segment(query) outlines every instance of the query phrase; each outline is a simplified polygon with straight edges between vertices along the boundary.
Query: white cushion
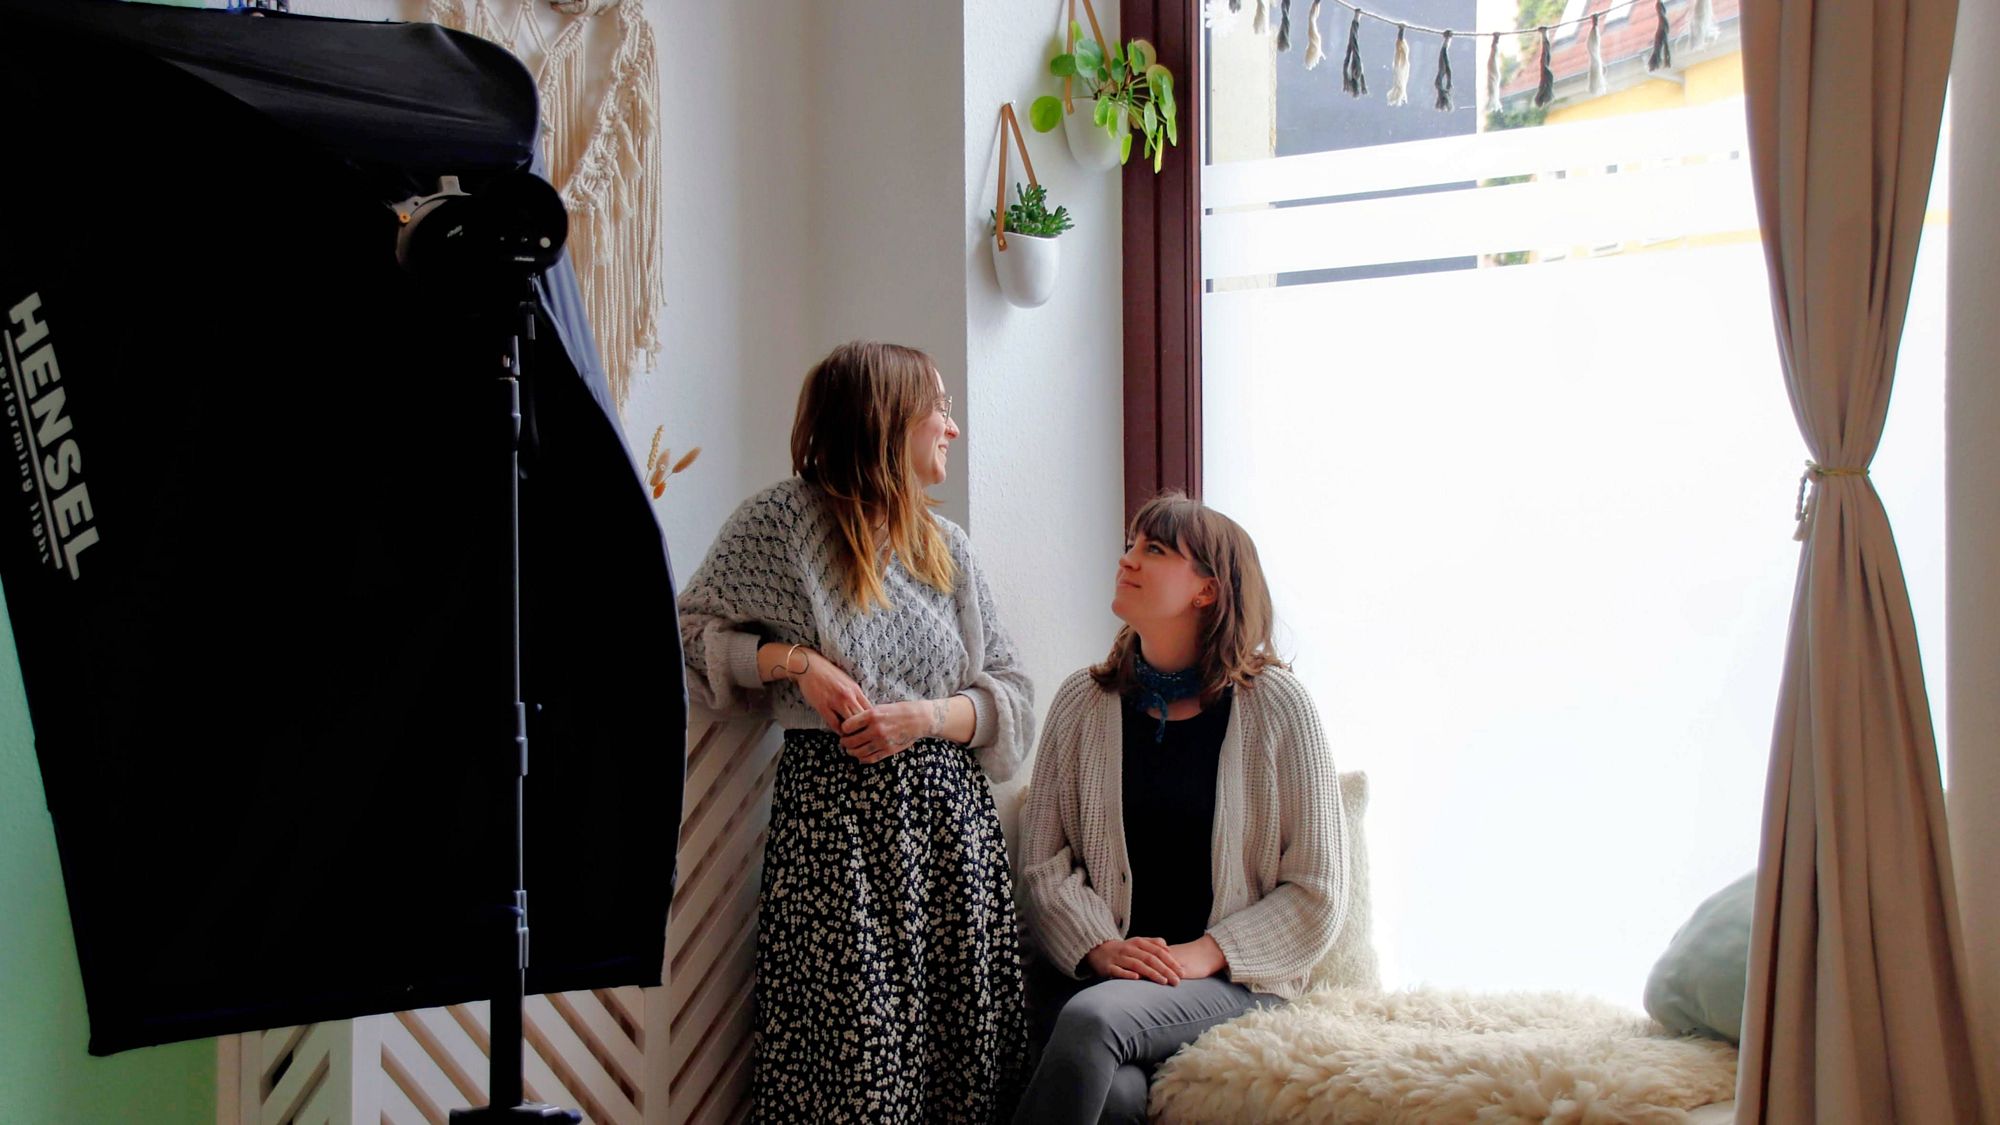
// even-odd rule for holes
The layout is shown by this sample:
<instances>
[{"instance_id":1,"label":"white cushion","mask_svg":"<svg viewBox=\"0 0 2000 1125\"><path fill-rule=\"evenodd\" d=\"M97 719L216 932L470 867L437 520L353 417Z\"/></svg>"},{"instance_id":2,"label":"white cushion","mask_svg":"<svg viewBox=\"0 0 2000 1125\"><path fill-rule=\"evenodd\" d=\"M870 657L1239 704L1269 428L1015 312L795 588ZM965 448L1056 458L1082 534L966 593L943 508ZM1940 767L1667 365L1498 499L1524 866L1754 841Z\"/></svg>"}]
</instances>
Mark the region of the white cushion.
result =
<instances>
[{"instance_id":1,"label":"white cushion","mask_svg":"<svg viewBox=\"0 0 2000 1125\"><path fill-rule=\"evenodd\" d=\"M1314 968L1309 981L1309 988L1339 987L1377 990L1381 985L1377 954L1372 942L1372 906L1370 888L1370 871L1364 819L1369 793L1367 775L1359 770L1340 774L1339 781L1346 836L1348 902L1344 923L1327 953Z\"/></svg>"}]
</instances>

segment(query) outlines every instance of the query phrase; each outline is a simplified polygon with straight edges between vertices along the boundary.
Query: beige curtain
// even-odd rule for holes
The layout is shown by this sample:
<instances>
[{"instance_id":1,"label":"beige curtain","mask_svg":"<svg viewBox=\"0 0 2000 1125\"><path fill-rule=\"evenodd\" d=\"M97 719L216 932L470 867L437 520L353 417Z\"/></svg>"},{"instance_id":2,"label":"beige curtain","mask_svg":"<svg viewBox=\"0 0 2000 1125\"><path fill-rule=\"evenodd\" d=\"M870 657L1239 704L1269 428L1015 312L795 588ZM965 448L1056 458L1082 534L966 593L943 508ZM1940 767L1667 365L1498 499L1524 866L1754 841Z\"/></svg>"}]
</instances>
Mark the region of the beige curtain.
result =
<instances>
[{"instance_id":1,"label":"beige curtain","mask_svg":"<svg viewBox=\"0 0 2000 1125\"><path fill-rule=\"evenodd\" d=\"M1882 434L1935 156L1956 16L1956 0L1744 0L1742 26L1750 147L1784 379L1814 465L1802 482L1802 551L1770 764L1739 1078L1738 1122L1964 1124L1981 1120L1962 981L1963 958L1935 741L1908 594L1886 511L1865 473Z\"/></svg>"}]
</instances>

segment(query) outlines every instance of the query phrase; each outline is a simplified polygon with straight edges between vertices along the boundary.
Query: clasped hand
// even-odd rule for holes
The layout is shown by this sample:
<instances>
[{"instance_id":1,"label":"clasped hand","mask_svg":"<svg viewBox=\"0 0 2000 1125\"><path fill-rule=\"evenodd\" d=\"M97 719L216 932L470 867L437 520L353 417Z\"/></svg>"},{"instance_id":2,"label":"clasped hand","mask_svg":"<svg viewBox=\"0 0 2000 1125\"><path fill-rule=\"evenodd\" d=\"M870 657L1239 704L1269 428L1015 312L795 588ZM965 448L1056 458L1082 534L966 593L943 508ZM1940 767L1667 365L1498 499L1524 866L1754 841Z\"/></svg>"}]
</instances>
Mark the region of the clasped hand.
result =
<instances>
[{"instance_id":1,"label":"clasped hand","mask_svg":"<svg viewBox=\"0 0 2000 1125\"><path fill-rule=\"evenodd\" d=\"M1193 942L1170 945L1160 938L1140 937L1102 942L1086 955L1086 964L1098 976L1113 979L1144 979L1171 986L1185 979L1200 979L1216 975L1226 967L1226 959L1214 937L1205 934Z\"/></svg>"},{"instance_id":2,"label":"clasped hand","mask_svg":"<svg viewBox=\"0 0 2000 1125\"><path fill-rule=\"evenodd\" d=\"M798 670L783 665L783 672L795 680L804 699L830 728L841 735L841 746L861 764L872 764L910 747L920 738L937 733L938 710L925 701L873 705L849 674L818 653L801 649L803 668Z\"/></svg>"},{"instance_id":3,"label":"clasped hand","mask_svg":"<svg viewBox=\"0 0 2000 1125\"><path fill-rule=\"evenodd\" d=\"M908 748L919 739L935 733L935 714L928 702L904 702L869 707L846 718L839 728L842 734L841 745L862 764L871 764Z\"/></svg>"}]
</instances>

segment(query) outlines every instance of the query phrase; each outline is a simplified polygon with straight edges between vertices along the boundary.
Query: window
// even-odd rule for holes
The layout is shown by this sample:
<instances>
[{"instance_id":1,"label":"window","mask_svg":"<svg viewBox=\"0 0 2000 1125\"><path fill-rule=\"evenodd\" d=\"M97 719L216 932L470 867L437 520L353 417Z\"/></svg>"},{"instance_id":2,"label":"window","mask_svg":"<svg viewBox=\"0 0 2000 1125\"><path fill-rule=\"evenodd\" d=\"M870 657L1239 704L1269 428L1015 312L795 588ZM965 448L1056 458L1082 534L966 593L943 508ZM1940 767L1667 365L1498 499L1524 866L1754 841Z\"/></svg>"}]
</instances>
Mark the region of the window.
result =
<instances>
[{"instance_id":1,"label":"window","mask_svg":"<svg viewBox=\"0 0 2000 1125\"><path fill-rule=\"evenodd\" d=\"M1790 508L1804 451L1780 381L1744 135L1734 3L1717 0L1725 38L1667 79L1616 53L1605 23L1610 92L1597 97L1564 58L1583 53L1581 35L1557 44L1557 100L1530 125L1521 109L1532 80L1504 77L1501 114L1484 104L1484 39L1453 42L1457 108L1430 108L1438 40L1413 33L1410 105L1384 104L1395 26L1364 19L1360 44L1371 92L1351 100L1338 87L1346 20L1326 24L1328 61L1306 72L1300 28L1288 54L1256 41L1244 13L1202 35L1199 150L1196 245L1175 251L1168 184L1126 171L1128 260L1136 178L1153 194L1127 287L1168 305L1174 290L1157 261L1198 263L1186 312L1200 365L1162 372L1158 351L1135 353L1128 321L1128 386L1151 387L1156 460L1192 455L1204 497L1257 536L1279 605L1282 644L1319 700L1342 768L1369 771L1377 938L1388 983L1579 989L1637 1006L1649 967L1696 902L1756 864L1771 725L1798 554ZM1942 707L1943 153L1888 428L1873 474L1898 533L1937 709ZM1395 14L1421 24L1467 28L1513 19L1515 7L1471 0L1407 0ZM1157 404L1189 387L1180 445ZM1651 5L1637 6L1620 35L1651 43Z\"/></svg>"}]
</instances>

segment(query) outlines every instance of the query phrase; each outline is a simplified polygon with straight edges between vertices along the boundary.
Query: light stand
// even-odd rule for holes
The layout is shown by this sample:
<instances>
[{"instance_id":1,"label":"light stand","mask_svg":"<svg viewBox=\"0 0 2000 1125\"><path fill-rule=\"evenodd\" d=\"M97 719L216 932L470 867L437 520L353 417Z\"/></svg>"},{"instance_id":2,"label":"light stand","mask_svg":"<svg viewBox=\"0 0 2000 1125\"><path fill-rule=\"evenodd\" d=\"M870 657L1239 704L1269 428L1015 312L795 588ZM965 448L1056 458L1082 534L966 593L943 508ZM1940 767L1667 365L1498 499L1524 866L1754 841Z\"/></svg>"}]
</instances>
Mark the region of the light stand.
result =
<instances>
[{"instance_id":1,"label":"light stand","mask_svg":"<svg viewBox=\"0 0 2000 1125\"><path fill-rule=\"evenodd\" d=\"M539 177L523 172L497 177L473 195L462 191L457 177L442 177L438 192L392 205L401 223L395 248L399 264L415 275L449 287L453 295L509 309L507 342L494 395L497 433L505 446L507 535L511 745L502 759L511 776L512 899L496 912L505 928L496 933L496 962L513 964L498 975L490 1010L488 1106L450 1111L452 1125L539 1121L581 1122L579 1111L523 1101L523 1014L529 941L523 841L524 780L528 769L527 711L522 688L520 493L526 342L533 342L540 305L534 281L559 258L567 233L567 215L555 190Z\"/></svg>"}]
</instances>

